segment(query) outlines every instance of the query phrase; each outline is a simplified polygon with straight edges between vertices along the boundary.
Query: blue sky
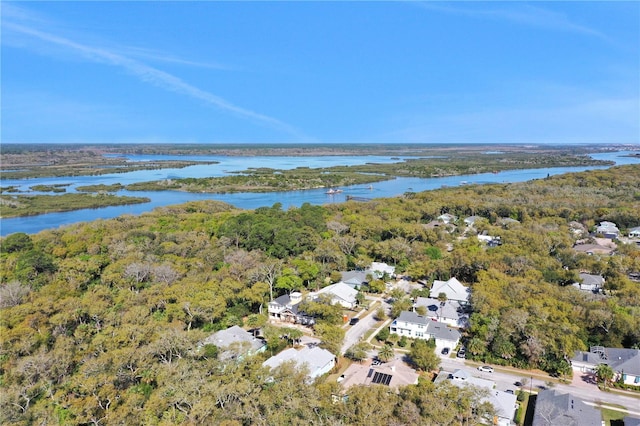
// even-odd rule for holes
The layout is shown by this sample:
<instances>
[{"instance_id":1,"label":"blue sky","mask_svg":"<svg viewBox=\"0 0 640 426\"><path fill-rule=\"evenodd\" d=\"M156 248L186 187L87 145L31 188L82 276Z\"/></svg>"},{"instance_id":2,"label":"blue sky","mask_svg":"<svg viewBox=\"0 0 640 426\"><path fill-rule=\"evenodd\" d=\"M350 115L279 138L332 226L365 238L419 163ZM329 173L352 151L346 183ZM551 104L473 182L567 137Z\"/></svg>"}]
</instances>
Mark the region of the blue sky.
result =
<instances>
[{"instance_id":1,"label":"blue sky","mask_svg":"<svg viewBox=\"0 0 640 426\"><path fill-rule=\"evenodd\" d=\"M640 143L640 2L631 2L189 2L2 2L1 142L169 143Z\"/></svg>"}]
</instances>

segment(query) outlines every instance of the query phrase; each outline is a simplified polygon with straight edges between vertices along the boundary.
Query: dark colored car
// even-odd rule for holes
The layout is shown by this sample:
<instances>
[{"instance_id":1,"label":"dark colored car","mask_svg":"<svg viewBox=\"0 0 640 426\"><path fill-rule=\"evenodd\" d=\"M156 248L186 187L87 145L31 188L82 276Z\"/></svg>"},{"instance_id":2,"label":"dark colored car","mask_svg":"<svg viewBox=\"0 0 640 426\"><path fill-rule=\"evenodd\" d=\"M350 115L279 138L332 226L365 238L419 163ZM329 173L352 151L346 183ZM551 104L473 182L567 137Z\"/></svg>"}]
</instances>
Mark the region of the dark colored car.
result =
<instances>
[{"instance_id":1,"label":"dark colored car","mask_svg":"<svg viewBox=\"0 0 640 426\"><path fill-rule=\"evenodd\" d=\"M444 355L448 355L450 350L448 347L444 347L446 348L442 349L441 353Z\"/></svg>"},{"instance_id":2,"label":"dark colored car","mask_svg":"<svg viewBox=\"0 0 640 426\"><path fill-rule=\"evenodd\" d=\"M351 326L355 325L359 322L359 318L351 318L350 323Z\"/></svg>"}]
</instances>

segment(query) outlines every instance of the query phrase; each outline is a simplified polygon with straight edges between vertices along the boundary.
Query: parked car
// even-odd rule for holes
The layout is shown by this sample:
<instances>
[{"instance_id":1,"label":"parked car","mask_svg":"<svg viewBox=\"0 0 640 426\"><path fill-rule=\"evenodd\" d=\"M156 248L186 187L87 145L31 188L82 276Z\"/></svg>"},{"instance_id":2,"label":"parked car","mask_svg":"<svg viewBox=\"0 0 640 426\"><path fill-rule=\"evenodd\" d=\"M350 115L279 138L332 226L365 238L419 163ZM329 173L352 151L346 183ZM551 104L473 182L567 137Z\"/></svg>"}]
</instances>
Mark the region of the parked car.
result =
<instances>
[{"instance_id":1,"label":"parked car","mask_svg":"<svg viewBox=\"0 0 640 426\"><path fill-rule=\"evenodd\" d=\"M493 367L485 365L483 366L479 366L478 369L479 371L484 372L493 373L494 371Z\"/></svg>"},{"instance_id":2,"label":"parked car","mask_svg":"<svg viewBox=\"0 0 640 426\"><path fill-rule=\"evenodd\" d=\"M513 384L518 387L522 387L523 385L523 383L519 381L517 381Z\"/></svg>"},{"instance_id":3,"label":"parked car","mask_svg":"<svg viewBox=\"0 0 640 426\"><path fill-rule=\"evenodd\" d=\"M465 348L463 346L457 353L457 357L460 358L465 358L466 352Z\"/></svg>"},{"instance_id":4,"label":"parked car","mask_svg":"<svg viewBox=\"0 0 640 426\"><path fill-rule=\"evenodd\" d=\"M359 322L359 318L351 318L350 323L351 326L355 325Z\"/></svg>"},{"instance_id":5,"label":"parked car","mask_svg":"<svg viewBox=\"0 0 640 426\"><path fill-rule=\"evenodd\" d=\"M450 348L446 347L442 349L441 353L444 355L448 355L450 351Z\"/></svg>"},{"instance_id":6,"label":"parked car","mask_svg":"<svg viewBox=\"0 0 640 426\"><path fill-rule=\"evenodd\" d=\"M508 389L504 392L511 394L514 394L514 390L510 389Z\"/></svg>"}]
</instances>

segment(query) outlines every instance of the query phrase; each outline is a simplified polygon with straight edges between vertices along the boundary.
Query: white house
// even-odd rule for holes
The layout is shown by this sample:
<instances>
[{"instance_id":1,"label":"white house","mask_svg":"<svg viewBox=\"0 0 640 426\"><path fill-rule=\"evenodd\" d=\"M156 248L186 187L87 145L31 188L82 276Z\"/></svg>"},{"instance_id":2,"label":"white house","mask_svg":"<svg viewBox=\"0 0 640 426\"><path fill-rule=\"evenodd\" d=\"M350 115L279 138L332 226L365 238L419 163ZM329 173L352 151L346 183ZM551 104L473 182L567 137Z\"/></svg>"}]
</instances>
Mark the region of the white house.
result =
<instances>
[{"instance_id":1,"label":"white house","mask_svg":"<svg viewBox=\"0 0 640 426\"><path fill-rule=\"evenodd\" d=\"M452 373L448 373L444 371L439 374L435 382L436 384L448 381L452 384L459 387L472 386L485 389L489 392L481 398L481 402L488 402L495 408L495 416L492 420L492 424L502 426L512 426L517 406L517 398L515 394L510 393L494 389L496 385L494 381L484 379L472 376L472 374L463 369L458 369Z\"/></svg>"},{"instance_id":2,"label":"white house","mask_svg":"<svg viewBox=\"0 0 640 426\"><path fill-rule=\"evenodd\" d=\"M437 299L439 294L443 293L447 296L447 300L452 300L457 301L463 305L468 303L470 293L470 289L462 284L454 277L446 281L434 280L434 282L430 292L430 297Z\"/></svg>"},{"instance_id":3,"label":"white house","mask_svg":"<svg viewBox=\"0 0 640 426\"><path fill-rule=\"evenodd\" d=\"M456 219L456 218L454 215L447 213L440 215L437 219L447 224L453 223Z\"/></svg>"},{"instance_id":4,"label":"white house","mask_svg":"<svg viewBox=\"0 0 640 426\"><path fill-rule=\"evenodd\" d=\"M475 216L470 216L465 218L464 221L465 224L469 226L474 226L475 222L479 220L484 219L482 216L477 216L473 215Z\"/></svg>"},{"instance_id":5,"label":"white house","mask_svg":"<svg viewBox=\"0 0 640 426\"><path fill-rule=\"evenodd\" d=\"M393 277L395 276L395 266L390 266L385 263L381 262L372 262L370 267L370 271L380 279L386 273L388 276Z\"/></svg>"},{"instance_id":6,"label":"white house","mask_svg":"<svg viewBox=\"0 0 640 426\"><path fill-rule=\"evenodd\" d=\"M218 358L222 360L233 359L239 359L246 355L250 355L262 352L266 350L266 343L261 339L255 337L247 331L236 325L227 329L219 331L209 336L200 342L199 346L210 344L217 346L220 350Z\"/></svg>"},{"instance_id":7,"label":"white house","mask_svg":"<svg viewBox=\"0 0 640 426\"><path fill-rule=\"evenodd\" d=\"M406 337L427 340L434 339L437 351L444 348L455 348L460 340L461 335L459 331L443 323L436 322L426 316L422 316L410 311L402 311L399 317L392 322L390 326L390 332Z\"/></svg>"},{"instance_id":8,"label":"white house","mask_svg":"<svg viewBox=\"0 0 640 426\"><path fill-rule=\"evenodd\" d=\"M620 232L616 224L608 221L602 221L596 229L596 234L602 234L606 238L613 239L618 238Z\"/></svg>"},{"instance_id":9,"label":"white house","mask_svg":"<svg viewBox=\"0 0 640 426\"><path fill-rule=\"evenodd\" d=\"M615 381L621 377L625 384L640 386L640 349L614 348L610 348L598 346L590 347L590 352L582 351L576 351L574 356L571 360L571 365L574 370L582 372L595 373L597 366L601 364L609 365L616 373Z\"/></svg>"},{"instance_id":10,"label":"white house","mask_svg":"<svg viewBox=\"0 0 640 426\"><path fill-rule=\"evenodd\" d=\"M299 323L303 325L312 325L315 323L315 319L306 315L302 312L299 312L299 305L302 300L302 294L298 292L293 292L289 295L283 295L268 303L268 312L270 320L280 321L294 323Z\"/></svg>"},{"instance_id":11,"label":"white house","mask_svg":"<svg viewBox=\"0 0 640 426\"><path fill-rule=\"evenodd\" d=\"M287 349L274 356L271 357L264 362L263 366L273 369L278 367L287 362L291 362L295 364L297 368L307 368L307 378L313 380L331 371L336 363L336 357L330 352L317 346L311 348L306 345L303 349L299 350L292 348Z\"/></svg>"},{"instance_id":12,"label":"white house","mask_svg":"<svg viewBox=\"0 0 640 426\"><path fill-rule=\"evenodd\" d=\"M583 291L587 291L597 293L601 291L603 287L605 280L601 275L597 275L584 273L579 273L580 281L572 284L576 288Z\"/></svg>"},{"instance_id":13,"label":"white house","mask_svg":"<svg viewBox=\"0 0 640 426\"><path fill-rule=\"evenodd\" d=\"M308 296L311 298L316 298L321 294L328 295L331 299L333 305L338 304L345 308L352 309L356 307L357 303L356 296L359 293L354 288L340 281L339 283L333 284L323 288L317 292Z\"/></svg>"},{"instance_id":14,"label":"white house","mask_svg":"<svg viewBox=\"0 0 640 426\"><path fill-rule=\"evenodd\" d=\"M418 307L426 307L426 316L439 322L447 324L453 327L461 328L466 327L468 320L468 315L463 314L461 304L457 301L453 300L449 300L442 302L434 298L418 297L414 303L414 313Z\"/></svg>"}]
</instances>

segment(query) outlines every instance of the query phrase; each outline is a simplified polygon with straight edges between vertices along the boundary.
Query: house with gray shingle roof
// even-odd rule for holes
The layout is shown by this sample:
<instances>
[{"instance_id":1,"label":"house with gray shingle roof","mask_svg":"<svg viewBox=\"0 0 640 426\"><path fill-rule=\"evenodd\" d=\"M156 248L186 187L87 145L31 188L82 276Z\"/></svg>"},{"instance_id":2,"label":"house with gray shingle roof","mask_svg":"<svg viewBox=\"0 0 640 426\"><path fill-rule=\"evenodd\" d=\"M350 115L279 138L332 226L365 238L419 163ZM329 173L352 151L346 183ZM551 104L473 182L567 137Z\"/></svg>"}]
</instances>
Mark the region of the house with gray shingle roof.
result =
<instances>
[{"instance_id":1,"label":"house with gray shingle roof","mask_svg":"<svg viewBox=\"0 0 640 426\"><path fill-rule=\"evenodd\" d=\"M358 291L343 282L339 282L323 288L317 292L309 295L309 298L313 299L323 294L329 296L333 305L337 304L345 308L352 309L356 307L357 303L356 297L358 293Z\"/></svg>"},{"instance_id":2,"label":"house with gray shingle roof","mask_svg":"<svg viewBox=\"0 0 640 426\"><path fill-rule=\"evenodd\" d=\"M608 221L602 221L596 229L596 234L602 234L604 238L612 239L619 238L620 232L616 224Z\"/></svg>"},{"instance_id":3,"label":"house with gray shingle roof","mask_svg":"<svg viewBox=\"0 0 640 426\"><path fill-rule=\"evenodd\" d=\"M495 408L495 416L492 424L500 426L512 426L517 406L517 398L515 394L502 391L495 389L495 382L491 380L475 377L469 372L463 369L457 369L452 374L442 370L438 375L434 383L439 384L447 382L462 388L466 386L474 386L485 390L485 394L482 396L481 401L490 403Z\"/></svg>"},{"instance_id":4,"label":"house with gray shingle roof","mask_svg":"<svg viewBox=\"0 0 640 426\"><path fill-rule=\"evenodd\" d=\"M392 322L390 326L390 332L411 338L428 340L434 339L437 350L447 347L450 348L455 348L460 340L461 335L459 331L443 323L437 322L426 316L422 316L410 311L402 311L397 319Z\"/></svg>"},{"instance_id":5,"label":"house with gray shingle roof","mask_svg":"<svg viewBox=\"0 0 640 426\"><path fill-rule=\"evenodd\" d=\"M626 384L640 386L640 349L614 348L610 348L598 346L592 346L589 352L583 351L576 351L574 356L571 360L571 364L574 369L583 372L587 372L594 373L598 365L603 364L609 365L616 373L615 381L620 378Z\"/></svg>"},{"instance_id":6,"label":"house with gray shingle roof","mask_svg":"<svg viewBox=\"0 0 640 426\"><path fill-rule=\"evenodd\" d=\"M638 417L631 416L627 416L625 417L624 418L624 426L640 426L640 418Z\"/></svg>"},{"instance_id":7,"label":"house with gray shingle roof","mask_svg":"<svg viewBox=\"0 0 640 426\"><path fill-rule=\"evenodd\" d=\"M245 356L263 352L266 348L266 343L261 339L255 337L247 331L236 325L227 329L216 332L204 339L199 346L203 346L211 343L220 349L218 356L219 360L240 359Z\"/></svg>"},{"instance_id":8,"label":"house with gray shingle roof","mask_svg":"<svg viewBox=\"0 0 640 426\"><path fill-rule=\"evenodd\" d=\"M592 292L599 293L602 289L604 285L605 279L600 275L591 274L585 273L579 273L580 282L573 283L573 287L578 288L579 290Z\"/></svg>"},{"instance_id":9,"label":"house with gray shingle roof","mask_svg":"<svg viewBox=\"0 0 640 426\"><path fill-rule=\"evenodd\" d=\"M369 274L373 274L368 270L366 271L345 271L340 273L342 277L341 282L346 284L357 290L359 290L362 285L368 281L367 276Z\"/></svg>"},{"instance_id":10,"label":"house with gray shingle roof","mask_svg":"<svg viewBox=\"0 0 640 426\"><path fill-rule=\"evenodd\" d=\"M462 312L462 308L459 302L454 300L448 300L441 302L437 299L433 298L419 297L414 301L414 313L418 307L424 306L426 309L426 316L439 322L447 324L453 327L464 328L468 323L468 316Z\"/></svg>"},{"instance_id":11,"label":"house with gray shingle roof","mask_svg":"<svg viewBox=\"0 0 640 426\"><path fill-rule=\"evenodd\" d=\"M538 393L535 406L535 411L532 426L602 426L603 424L601 412L595 408L586 404L580 399L570 394L564 394L552 389L547 389Z\"/></svg>"},{"instance_id":12,"label":"house with gray shingle roof","mask_svg":"<svg viewBox=\"0 0 640 426\"><path fill-rule=\"evenodd\" d=\"M306 368L308 379L313 380L332 370L336 363L336 358L331 352L316 346L311 348L307 346L300 350L292 348L287 349L274 356L271 357L264 362L263 366L271 368L276 368L287 362L291 362L298 368Z\"/></svg>"},{"instance_id":13,"label":"house with gray shingle roof","mask_svg":"<svg viewBox=\"0 0 640 426\"><path fill-rule=\"evenodd\" d=\"M430 298L438 298L439 293L443 293L447 296L447 300L454 300L464 304L468 302L470 293L470 289L461 283L454 277L446 281L434 280L430 293Z\"/></svg>"}]
</instances>

